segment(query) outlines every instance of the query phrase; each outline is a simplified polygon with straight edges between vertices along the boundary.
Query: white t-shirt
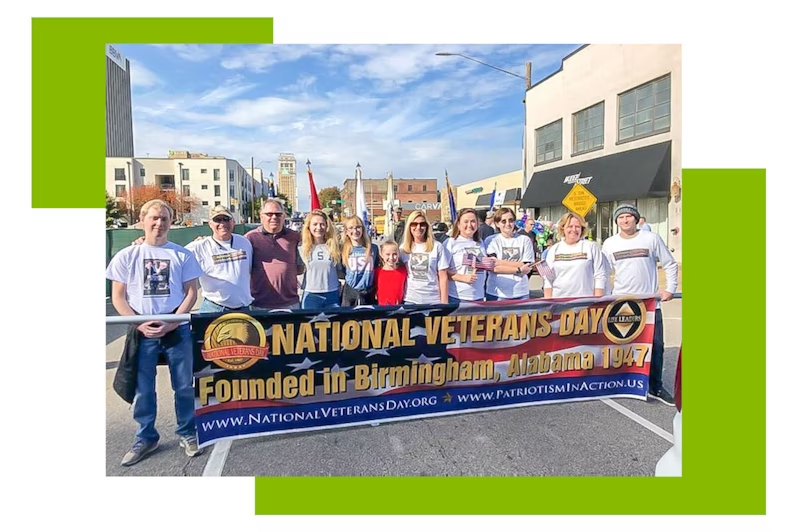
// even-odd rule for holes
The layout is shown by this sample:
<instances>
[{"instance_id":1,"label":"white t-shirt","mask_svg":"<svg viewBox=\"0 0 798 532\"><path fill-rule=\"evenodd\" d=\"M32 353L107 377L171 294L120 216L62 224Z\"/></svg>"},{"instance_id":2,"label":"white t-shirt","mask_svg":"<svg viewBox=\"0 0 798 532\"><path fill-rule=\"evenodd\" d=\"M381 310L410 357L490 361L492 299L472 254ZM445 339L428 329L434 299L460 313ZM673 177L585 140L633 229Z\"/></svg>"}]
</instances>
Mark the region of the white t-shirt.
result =
<instances>
[{"instance_id":1,"label":"white t-shirt","mask_svg":"<svg viewBox=\"0 0 798 532\"><path fill-rule=\"evenodd\" d=\"M300 243L298 249L306 268L303 278L302 291L310 293L326 293L338 291L340 287L338 276L339 265L333 262L327 244L313 244L310 250L308 258L302 254L302 244Z\"/></svg>"},{"instance_id":2,"label":"white t-shirt","mask_svg":"<svg viewBox=\"0 0 798 532\"><path fill-rule=\"evenodd\" d=\"M607 273L603 255L598 245L594 242L582 239L574 244L568 244L563 240L550 247L546 257L546 263L554 270L555 278L553 283L543 277L543 287L552 289L552 297L592 297L595 289L606 289Z\"/></svg>"},{"instance_id":3,"label":"white t-shirt","mask_svg":"<svg viewBox=\"0 0 798 532\"><path fill-rule=\"evenodd\" d=\"M106 278L112 281L117 281L126 285L127 301L131 308L141 315L169 314L177 308L185 298L183 283L199 278L203 273L193 253L170 241L161 246L152 246L146 243L128 246L117 253L111 260L106 271Z\"/></svg>"},{"instance_id":4,"label":"white t-shirt","mask_svg":"<svg viewBox=\"0 0 798 532\"><path fill-rule=\"evenodd\" d=\"M474 254L478 262L487 257L487 252L484 242L477 242L459 235L457 238L449 238L446 242L446 247L451 257L449 271L461 274L467 274L471 269L470 263L465 264L464 260L470 254ZM476 268L477 278L473 284L466 283L449 279L448 284L448 291L449 295L463 301L480 301L484 299L484 289L486 282L486 270Z\"/></svg>"},{"instance_id":5,"label":"white t-shirt","mask_svg":"<svg viewBox=\"0 0 798 532\"><path fill-rule=\"evenodd\" d=\"M675 293L678 279L678 265L663 240L657 233L646 231L639 231L633 238L624 238L619 235L615 235L607 239L603 244L602 251L607 261L608 267L608 272L615 271L614 285L611 290L612 295L638 295L653 294L658 291L658 280L657 261L659 261L666 274L666 292ZM657 300L657 309L661 303Z\"/></svg>"},{"instance_id":6,"label":"white t-shirt","mask_svg":"<svg viewBox=\"0 0 798 532\"><path fill-rule=\"evenodd\" d=\"M494 255L499 260L534 263L534 250L530 238L525 235L514 235L508 239L501 234L495 234L487 240L487 254ZM488 271L486 293L501 298L529 298L529 281L526 274L499 274Z\"/></svg>"},{"instance_id":7,"label":"white t-shirt","mask_svg":"<svg viewBox=\"0 0 798 532\"><path fill-rule=\"evenodd\" d=\"M188 243L185 248L193 253L204 273L199 280L202 291L203 297L219 305L230 308L237 308L250 305L253 300L250 287L250 276L253 252L251 242L246 238L240 235L233 234L230 242L218 241L212 237L208 237L201 240Z\"/></svg>"},{"instance_id":8,"label":"white t-shirt","mask_svg":"<svg viewBox=\"0 0 798 532\"><path fill-rule=\"evenodd\" d=\"M400 249L400 259L406 266L408 274L406 287L405 302L412 304L440 304L439 271L448 269L451 261L448 251L440 242L434 241L433 248L430 252L426 252L426 243L413 243L410 254Z\"/></svg>"}]
</instances>

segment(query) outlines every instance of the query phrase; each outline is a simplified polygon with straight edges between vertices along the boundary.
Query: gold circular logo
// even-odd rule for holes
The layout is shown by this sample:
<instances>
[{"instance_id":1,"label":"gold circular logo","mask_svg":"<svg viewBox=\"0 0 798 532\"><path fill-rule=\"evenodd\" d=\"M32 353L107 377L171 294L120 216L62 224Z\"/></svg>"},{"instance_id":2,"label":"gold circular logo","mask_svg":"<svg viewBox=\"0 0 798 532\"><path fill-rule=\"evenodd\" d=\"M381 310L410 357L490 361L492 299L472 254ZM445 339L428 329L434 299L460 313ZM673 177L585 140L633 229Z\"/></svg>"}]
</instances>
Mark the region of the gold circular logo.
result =
<instances>
[{"instance_id":1,"label":"gold circular logo","mask_svg":"<svg viewBox=\"0 0 798 532\"><path fill-rule=\"evenodd\" d=\"M201 352L204 360L212 362L222 368L235 371L247 369L260 360L266 359L269 352L269 346L265 332L260 322L248 314L240 313L229 313L221 316L209 324L204 335L204 343Z\"/></svg>"},{"instance_id":2,"label":"gold circular logo","mask_svg":"<svg viewBox=\"0 0 798 532\"><path fill-rule=\"evenodd\" d=\"M602 320L604 334L612 342L618 344L626 344L635 340L645 330L647 310L644 304L640 300L623 298L616 300L608 305L604 313Z\"/></svg>"}]
</instances>

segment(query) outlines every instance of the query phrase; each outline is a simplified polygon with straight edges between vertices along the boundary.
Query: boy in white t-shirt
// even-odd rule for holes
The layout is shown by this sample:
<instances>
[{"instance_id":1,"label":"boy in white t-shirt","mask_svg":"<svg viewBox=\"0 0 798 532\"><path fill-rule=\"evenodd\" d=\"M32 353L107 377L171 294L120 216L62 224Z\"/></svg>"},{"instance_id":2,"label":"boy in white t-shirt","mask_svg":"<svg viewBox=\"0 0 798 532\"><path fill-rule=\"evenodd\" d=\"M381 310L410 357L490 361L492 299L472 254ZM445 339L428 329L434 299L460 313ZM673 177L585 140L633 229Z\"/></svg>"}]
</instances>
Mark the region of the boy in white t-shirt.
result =
<instances>
[{"instance_id":1,"label":"boy in white t-shirt","mask_svg":"<svg viewBox=\"0 0 798 532\"><path fill-rule=\"evenodd\" d=\"M602 250L608 266L608 276L614 270L615 276L611 294L616 295L630 295L639 296L659 293L662 302L672 299L677 287L678 275L678 266L663 240L658 234L648 231L640 231L637 226L641 216L633 205L623 204L615 209L614 218L621 232L609 238L603 243ZM653 342L648 396L671 406L675 405L674 399L668 391L663 388L662 379L664 352L664 329L660 301L657 301L655 315L655 329ZM657 264L659 260L665 273L667 286L664 290L659 290Z\"/></svg>"},{"instance_id":2,"label":"boy in white t-shirt","mask_svg":"<svg viewBox=\"0 0 798 532\"><path fill-rule=\"evenodd\" d=\"M142 205L141 214L145 236L142 245L132 245L122 250L111 259L106 271L106 278L112 281L112 303L121 316L189 313L197 297L197 280L203 273L193 254L185 248L166 240L173 216L172 208L161 200L152 200ZM197 443L194 408L193 371L193 352L189 324L152 320L130 328L127 335L138 344L134 352L123 355L116 377L123 374L127 380L120 385L127 390L135 385L135 396L133 400L133 417L140 424L133 445L122 461L123 466L133 465L157 449L160 437L155 427L157 404L155 384L157 364L160 354L164 355L168 364L175 397L175 405L179 443L189 457L201 454Z\"/></svg>"}]
</instances>

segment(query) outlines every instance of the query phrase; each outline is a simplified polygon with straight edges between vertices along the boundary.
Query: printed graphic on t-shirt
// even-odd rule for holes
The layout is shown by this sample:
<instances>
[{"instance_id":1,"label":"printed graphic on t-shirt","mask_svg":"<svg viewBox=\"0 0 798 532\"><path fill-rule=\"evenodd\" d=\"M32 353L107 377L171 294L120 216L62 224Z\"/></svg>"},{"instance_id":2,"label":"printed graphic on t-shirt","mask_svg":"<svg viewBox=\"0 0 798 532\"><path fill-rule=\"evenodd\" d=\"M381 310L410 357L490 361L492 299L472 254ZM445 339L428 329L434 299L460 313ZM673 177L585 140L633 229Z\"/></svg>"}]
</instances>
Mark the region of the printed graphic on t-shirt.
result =
<instances>
[{"instance_id":1,"label":"printed graphic on t-shirt","mask_svg":"<svg viewBox=\"0 0 798 532\"><path fill-rule=\"evenodd\" d=\"M502 260L514 262L521 262L521 249L518 247L502 247Z\"/></svg>"},{"instance_id":2,"label":"printed graphic on t-shirt","mask_svg":"<svg viewBox=\"0 0 798 532\"><path fill-rule=\"evenodd\" d=\"M576 253L563 254L559 253L554 255L554 261L564 261L583 260L587 260L588 256L586 252L580 252Z\"/></svg>"},{"instance_id":3,"label":"printed graphic on t-shirt","mask_svg":"<svg viewBox=\"0 0 798 532\"><path fill-rule=\"evenodd\" d=\"M411 253L409 267L411 275L414 280L428 280L429 264L429 253Z\"/></svg>"},{"instance_id":4,"label":"printed graphic on t-shirt","mask_svg":"<svg viewBox=\"0 0 798 532\"><path fill-rule=\"evenodd\" d=\"M223 253L212 256L214 264L218 264L237 261L246 260L246 250L233 250L230 252Z\"/></svg>"},{"instance_id":5,"label":"printed graphic on t-shirt","mask_svg":"<svg viewBox=\"0 0 798 532\"><path fill-rule=\"evenodd\" d=\"M167 296L170 294L169 283L169 273L170 259L144 259L144 273L143 294L145 297L162 296Z\"/></svg>"},{"instance_id":6,"label":"printed graphic on t-shirt","mask_svg":"<svg viewBox=\"0 0 798 532\"><path fill-rule=\"evenodd\" d=\"M641 249L636 249L613 252L613 256L616 261L619 260L634 258L648 258L650 255L650 249L640 248Z\"/></svg>"}]
</instances>

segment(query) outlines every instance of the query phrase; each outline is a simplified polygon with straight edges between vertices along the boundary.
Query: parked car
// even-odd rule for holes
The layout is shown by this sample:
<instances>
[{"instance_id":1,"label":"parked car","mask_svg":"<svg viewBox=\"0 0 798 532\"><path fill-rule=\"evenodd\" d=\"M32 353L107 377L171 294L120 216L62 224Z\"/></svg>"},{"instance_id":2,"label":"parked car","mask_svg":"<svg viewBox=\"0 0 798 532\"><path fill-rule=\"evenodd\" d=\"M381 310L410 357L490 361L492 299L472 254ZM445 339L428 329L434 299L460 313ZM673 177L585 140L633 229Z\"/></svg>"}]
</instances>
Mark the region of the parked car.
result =
<instances>
[{"instance_id":1,"label":"parked car","mask_svg":"<svg viewBox=\"0 0 798 532\"><path fill-rule=\"evenodd\" d=\"M678 477L682 476L682 411L681 388L681 347L678 356L675 374L674 391L674 398L677 411L673 420L673 430L674 444L660 459L657 463L655 470L655 476L662 477Z\"/></svg>"}]
</instances>

